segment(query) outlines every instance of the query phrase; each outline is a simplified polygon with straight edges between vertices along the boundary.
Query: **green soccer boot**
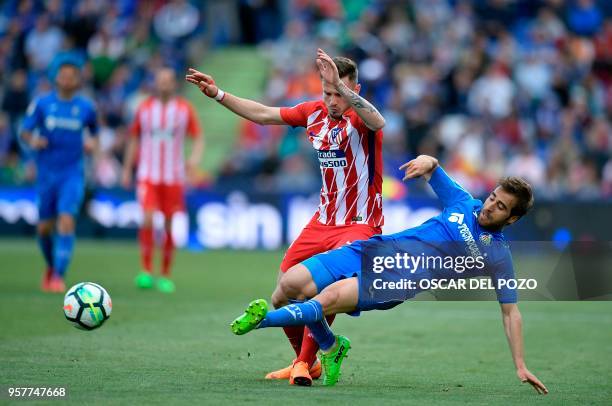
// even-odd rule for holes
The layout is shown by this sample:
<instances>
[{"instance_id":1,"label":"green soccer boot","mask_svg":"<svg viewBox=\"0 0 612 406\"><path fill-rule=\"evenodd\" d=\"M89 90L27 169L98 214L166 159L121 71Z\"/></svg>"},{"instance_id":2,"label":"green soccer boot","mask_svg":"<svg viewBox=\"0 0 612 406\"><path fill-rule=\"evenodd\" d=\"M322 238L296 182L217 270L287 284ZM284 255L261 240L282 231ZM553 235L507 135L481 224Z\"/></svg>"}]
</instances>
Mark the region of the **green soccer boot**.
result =
<instances>
[{"instance_id":1,"label":"green soccer boot","mask_svg":"<svg viewBox=\"0 0 612 406\"><path fill-rule=\"evenodd\" d=\"M154 280L153 276L149 273L143 271L139 273L135 279L135 283L138 288L143 289L149 289L153 288L154 284Z\"/></svg>"},{"instance_id":2,"label":"green soccer boot","mask_svg":"<svg viewBox=\"0 0 612 406\"><path fill-rule=\"evenodd\" d=\"M169 294L175 292L175 285L171 279L164 277L160 277L157 282L157 288L160 292Z\"/></svg>"},{"instance_id":3,"label":"green soccer boot","mask_svg":"<svg viewBox=\"0 0 612 406\"><path fill-rule=\"evenodd\" d=\"M242 335L247 333L256 328L266 315L268 311L268 303L263 299L257 299L250 303L244 313L235 319L230 325L232 332L237 335Z\"/></svg>"},{"instance_id":4,"label":"green soccer boot","mask_svg":"<svg viewBox=\"0 0 612 406\"><path fill-rule=\"evenodd\" d=\"M336 335L336 345L330 350L332 351L326 353L322 351L320 352L319 356L323 369L324 376L323 383L324 386L332 386L336 384L341 374L340 368L343 360L346 356L351 347L350 341L347 337L340 335Z\"/></svg>"}]
</instances>

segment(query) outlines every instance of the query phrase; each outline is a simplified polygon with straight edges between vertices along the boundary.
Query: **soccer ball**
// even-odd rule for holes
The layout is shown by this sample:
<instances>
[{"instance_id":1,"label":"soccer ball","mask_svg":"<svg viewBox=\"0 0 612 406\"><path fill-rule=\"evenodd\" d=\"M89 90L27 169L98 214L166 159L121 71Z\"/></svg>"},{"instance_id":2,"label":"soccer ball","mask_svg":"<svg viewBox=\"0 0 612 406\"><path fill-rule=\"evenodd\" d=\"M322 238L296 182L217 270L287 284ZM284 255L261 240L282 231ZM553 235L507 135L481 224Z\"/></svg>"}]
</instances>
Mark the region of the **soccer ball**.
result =
<instances>
[{"instance_id":1,"label":"soccer ball","mask_svg":"<svg viewBox=\"0 0 612 406\"><path fill-rule=\"evenodd\" d=\"M103 287L95 283L89 282L83 282L75 285L68 290L64 298L64 305L63 309L66 318L77 328L85 330L92 330L101 326L110 316L112 309L112 302L110 296Z\"/></svg>"}]
</instances>

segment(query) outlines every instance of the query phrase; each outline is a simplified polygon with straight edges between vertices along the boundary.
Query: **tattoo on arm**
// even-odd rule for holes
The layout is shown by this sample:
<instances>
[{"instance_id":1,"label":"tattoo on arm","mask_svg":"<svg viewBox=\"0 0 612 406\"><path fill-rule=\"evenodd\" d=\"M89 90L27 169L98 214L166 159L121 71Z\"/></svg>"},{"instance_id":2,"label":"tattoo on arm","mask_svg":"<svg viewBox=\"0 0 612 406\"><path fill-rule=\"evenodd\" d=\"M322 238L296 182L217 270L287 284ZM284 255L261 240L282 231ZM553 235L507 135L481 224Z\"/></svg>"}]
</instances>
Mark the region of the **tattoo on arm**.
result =
<instances>
[{"instance_id":1,"label":"tattoo on arm","mask_svg":"<svg viewBox=\"0 0 612 406\"><path fill-rule=\"evenodd\" d=\"M359 108L365 108L370 112L374 113L376 111L374 107L368 102L360 96L358 95L353 92L350 96L351 103L354 107Z\"/></svg>"},{"instance_id":2,"label":"tattoo on arm","mask_svg":"<svg viewBox=\"0 0 612 406\"><path fill-rule=\"evenodd\" d=\"M348 88L345 84L341 82L341 84L338 88L338 92L344 97L348 99L353 107L358 109L362 108L367 110L369 113L374 113L378 111L366 100L353 91Z\"/></svg>"},{"instance_id":3,"label":"tattoo on arm","mask_svg":"<svg viewBox=\"0 0 612 406\"><path fill-rule=\"evenodd\" d=\"M341 82L336 87L338 93L349 102L357 114L363 121L367 127L373 130L378 130L384 127L385 121L383 117L377 109L368 101L347 87L345 83Z\"/></svg>"}]
</instances>

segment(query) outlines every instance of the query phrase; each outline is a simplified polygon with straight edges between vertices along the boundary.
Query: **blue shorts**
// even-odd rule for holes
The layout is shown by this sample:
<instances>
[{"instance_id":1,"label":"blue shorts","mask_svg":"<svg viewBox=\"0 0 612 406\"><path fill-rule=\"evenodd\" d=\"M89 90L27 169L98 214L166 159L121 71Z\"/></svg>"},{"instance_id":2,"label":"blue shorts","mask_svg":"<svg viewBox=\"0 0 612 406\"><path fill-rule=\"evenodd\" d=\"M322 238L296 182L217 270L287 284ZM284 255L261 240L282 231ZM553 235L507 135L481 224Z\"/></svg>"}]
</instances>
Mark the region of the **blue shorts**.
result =
<instances>
[{"instance_id":1,"label":"blue shorts","mask_svg":"<svg viewBox=\"0 0 612 406\"><path fill-rule=\"evenodd\" d=\"M47 220L55 218L61 214L69 214L75 217L78 213L84 196L84 188L85 184L83 175L80 173L71 173L67 175L55 175L51 176L39 175L36 187L38 198L38 204L39 220Z\"/></svg>"},{"instance_id":2,"label":"blue shorts","mask_svg":"<svg viewBox=\"0 0 612 406\"><path fill-rule=\"evenodd\" d=\"M404 300L397 300L380 302L363 293L361 288L362 262L361 242L357 241L349 245L340 248L316 255L302 262L302 263L309 271L317 287L319 293L328 286L340 280L353 277L357 277L359 282L359 298L356 311L350 315L359 315L359 311L376 310L386 310L401 304Z\"/></svg>"}]
</instances>

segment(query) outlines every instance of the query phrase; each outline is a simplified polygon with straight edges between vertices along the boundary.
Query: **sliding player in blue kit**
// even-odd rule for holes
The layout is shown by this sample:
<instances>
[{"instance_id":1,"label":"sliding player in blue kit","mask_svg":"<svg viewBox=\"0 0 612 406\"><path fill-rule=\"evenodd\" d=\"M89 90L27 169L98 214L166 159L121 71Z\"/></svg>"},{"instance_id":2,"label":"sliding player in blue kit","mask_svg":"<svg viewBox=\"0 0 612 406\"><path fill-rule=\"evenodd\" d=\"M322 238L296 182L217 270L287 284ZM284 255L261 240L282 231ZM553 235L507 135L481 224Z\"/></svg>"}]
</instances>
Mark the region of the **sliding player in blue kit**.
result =
<instances>
[{"instance_id":1,"label":"sliding player in blue kit","mask_svg":"<svg viewBox=\"0 0 612 406\"><path fill-rule=\"evenodd\" d=\"M39 218L37 226L38 241L47 266L41 285L43 291L62 293L65 289L64 277L73 253L75 234L75 218L79 211L84 193L84 150L93 151L96 146L95 138L98 129L95 108L92 102L77 94L81 80L80 66L66 60L59 64L55 78L56 90L35 99L30 105L23 123L21 138L32 148L37 169L36 189L38 197L38 210ZM84 132L85 127L89 130L90 138L85 139Z\"/></svg>"},{"instance_id":2,"label":"sliding player in blue kit","mask_svg":"<svg viewBox=\"0 0 612 406\"><path fill-rule=\"evenodd\" d=\"M546 387L527 368L524 360L521 315L518 309L516 290L496 282L514 280L514 273L510 251L502 233L503 227L512 224L529 211L533 204L532 187L522 179L513 177L502 179L484 203L474 198L448 176L433 157L422 155L400 167L406 172L403 180L422 177L426 179L444 206L443 212L419 226L391 235L377 235L366 241L357 241L348 246L316 255L293 267L280 279L279 284L287 300L287 306L268 312L267 301L260 299L251 302L246 311L230 324L234 334L241 335L257 328L306 325L320 346L325 385L334 385L339 377L341 364L351 346L347 337L334 335L325 321L325 315L378 309L387 310L414 296L424 289L403 289L395 300L383 300L364 287L366 275L362 275L362 254L367 255L368 246L377 245L384 251L400 254L410 252L422 257L455 258L473 258L483 261L484 267L474 266L468 270L448 269L439 266L394 270L377 274L383 279L387 274L391 279L386 282L412 281L419 282L437 279L456 280L485 275L492 278L501 308L503 323L518 377L523 382L528 382L540 393L548 393Z\"/></svg>"}]
</instances>

